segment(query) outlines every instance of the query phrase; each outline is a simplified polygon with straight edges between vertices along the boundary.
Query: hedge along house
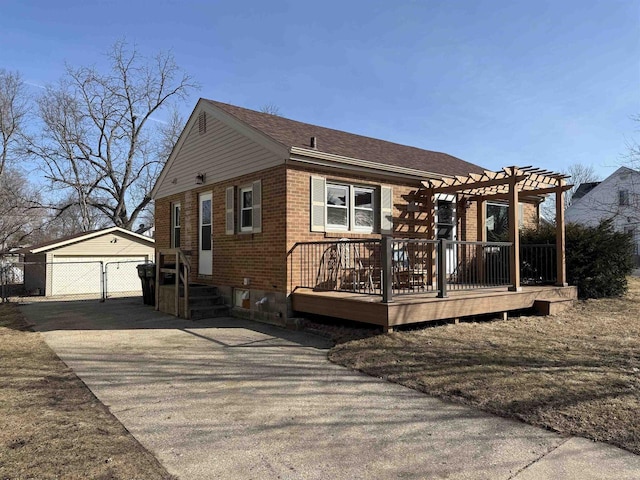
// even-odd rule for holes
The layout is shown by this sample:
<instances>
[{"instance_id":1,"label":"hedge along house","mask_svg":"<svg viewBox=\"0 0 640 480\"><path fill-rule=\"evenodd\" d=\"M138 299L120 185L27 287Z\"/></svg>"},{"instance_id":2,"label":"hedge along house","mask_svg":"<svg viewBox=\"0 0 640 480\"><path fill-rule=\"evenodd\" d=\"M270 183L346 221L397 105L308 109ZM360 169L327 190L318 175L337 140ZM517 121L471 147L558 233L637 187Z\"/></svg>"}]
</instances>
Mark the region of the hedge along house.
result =
<instances>
[{"instance_id":1,"label":"hedge along house","mask_svg":"<svg viewBox=\"0 0 640 480\"><path fill-rule=\"evenodd\" d=\"M501 305L508 287L520 294L517 228L538 221L538 206L545 193L555 192L561 197L565 188L563 176L530 168L491 172L452 156L307 124L214 101L200 99L154 187L158 274L157 307L189 317L189 283L213 285L238 314L283 324L297 312L315 313L380 324L387 329L399 324L498 311L529 307L540 297L570 297L576 293L538 288ZM508 242L486 243L487 224L494 229L500 210L508 215L512 239ZM459 292L474 292L476 300L463 300L469 295L457 295L453 307L437 313L433 307L435 300L453 300L453 288ZM173 287L162 286L164 273L175 273L179 279ZM554 267L554 283L564 284L563 269ZM162 302L164 295L173 295L172 300ZM563 255L557 255L557 264L563 264Z\"/></svg>"}]
</instances>

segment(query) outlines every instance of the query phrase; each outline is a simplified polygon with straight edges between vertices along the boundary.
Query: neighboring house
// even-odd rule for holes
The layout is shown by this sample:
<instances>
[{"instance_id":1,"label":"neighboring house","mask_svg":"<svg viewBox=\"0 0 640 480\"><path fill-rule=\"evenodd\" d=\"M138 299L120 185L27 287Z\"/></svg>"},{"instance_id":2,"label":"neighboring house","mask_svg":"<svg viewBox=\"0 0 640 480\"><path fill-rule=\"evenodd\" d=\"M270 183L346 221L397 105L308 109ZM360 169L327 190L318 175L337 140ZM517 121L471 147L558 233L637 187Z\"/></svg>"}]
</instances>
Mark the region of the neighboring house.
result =
<instances>
[{"instance_id":1,"label":"neighboring house","mask_svg":"<svg viewBox=\"0 0 640 480\"><path fill-rule=\"evenodd\" d=\"M80 233L22 249L20 253L24 256L24 285L26 293L50 296L101 294L107 287L109 292L114 293L141 291L140 283L135 265L153 260L155 251L154 240L139 234L117 227L112 227L106 229Z\"/></svg>"},{"instance_id":2,"label":"neighboring house","mask_svg":"<svg viewBox=\"0 0 640 480\"><path fill-rule=\"evenodd\" d=\"M640 172L626 167L621 167L601 182L591 182L580 185L573 196L571 204L565 212L565 219L567 223L575 223L590 226L597 226L602 220L612 219L614 230L631 234L636 247L636 254L639 253L640 245Z\"/></svg>"},{"instance_id":3,"label":"neighboring house","mask_svg":"<svg viewBox=\"0 0 640 480\"><path fill-rule=\"evenodd\" d=\"M318 282L319 275L328 275L324 285L334 284L335 262L326 253L339 252L338 261L345 271L365 268L361 252L335 245L342 239L370 241L366 262L380 261L380 240L386 235L424 240L431 255L425 262L435 272L433 244L426 243L439 238L448 240L446 269L449 276L459 271L460 260L469 257L453 242L486 240L486 209L493 211L488 229L497 228L492 217L508 211L507 204L511 185L522 186L521 203L516 210L526 223L536 224L542 195L532 195L529 187L564 190L559 177L535 169L487 172L481 167L444 153L429 151L313 125L201 98L170 156L151 194L155 201L156 246L159 253L173 256L177 248L189 258L191 283L214 285L239 312L270 321L281 322L292 314L291 293L307 285L304 274ZM324 251L320 266L302 267L299 251L310 242L322 242L318 248ZM368 284L379 293L381 284L379 268L376 274L369 273ZM412 286L419 277L422 288L429 289L435 281L422 276L408 278ZM397 249L415 249L394 244L394 260L407 257ZM538 180L530 180L532 171L536 170ZM355 312L345 312L341 316L347 318Z\"/></svg>"}]
</instances>

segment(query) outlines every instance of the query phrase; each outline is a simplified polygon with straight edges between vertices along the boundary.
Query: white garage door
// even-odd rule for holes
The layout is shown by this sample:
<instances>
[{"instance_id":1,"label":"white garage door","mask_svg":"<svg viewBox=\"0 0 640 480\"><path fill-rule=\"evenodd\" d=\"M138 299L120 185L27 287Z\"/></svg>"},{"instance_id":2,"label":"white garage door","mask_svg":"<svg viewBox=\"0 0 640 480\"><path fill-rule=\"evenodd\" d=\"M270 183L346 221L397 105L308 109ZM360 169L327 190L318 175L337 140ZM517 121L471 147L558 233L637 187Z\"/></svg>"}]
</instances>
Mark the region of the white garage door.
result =
<instances>
[{"instance_id":1,"label":"white garage door","mask_svg":"<svg viewBox=\"0 0 640 480\"><path fill-rule=\"evenodd\" d=\"M106 257L94 256L67 256L55 255L49 269L49 274L51 278L51 295L89 295L102 296L102 283L101 279L102 268L107 268L107 290L116 292L141 290L140 283L137 273L136 265L147 261L145 256Z\"/></svg>"},{"instance_id":2,"label":"white garage door","mask_svg":"<svg viewBox=\"0 0 640 480\"><path fill-rule=\"evenodd\" d=\"M142 295L142 287L136 266L146 262L146 256L139 256L137 257L117 258L107 259L105 263L105 288L107 297L125 294L130 295L134 294L138 295Z\"/></svg>"}]
</instances>

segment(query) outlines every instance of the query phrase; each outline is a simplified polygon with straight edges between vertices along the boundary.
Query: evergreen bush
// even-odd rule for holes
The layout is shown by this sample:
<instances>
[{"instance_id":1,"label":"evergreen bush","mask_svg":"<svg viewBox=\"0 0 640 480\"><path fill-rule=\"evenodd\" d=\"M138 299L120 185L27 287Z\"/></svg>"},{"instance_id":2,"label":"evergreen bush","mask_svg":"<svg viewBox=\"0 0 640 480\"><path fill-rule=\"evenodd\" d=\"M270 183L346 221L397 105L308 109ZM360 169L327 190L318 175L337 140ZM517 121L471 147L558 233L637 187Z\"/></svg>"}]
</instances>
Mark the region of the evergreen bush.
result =
<instances>
[{"instance_id":1,"label":"evergreen bush","mask_svg":"<svg viewBox=\"0 0 640 480\"><path fill-rule=\"evenodd\" d=\"M568 284L578 286L578 294L580 298L595 298L621 296L627 291L627 276L633 271L633 246L631 235L614 231L612 220L607 220L594 227L589 227L573 224L566 224L566 267ZM546 225L536 229L526 229L521 234L521 244L555 244L555 226Z\"/></svg>"}]
</instances>

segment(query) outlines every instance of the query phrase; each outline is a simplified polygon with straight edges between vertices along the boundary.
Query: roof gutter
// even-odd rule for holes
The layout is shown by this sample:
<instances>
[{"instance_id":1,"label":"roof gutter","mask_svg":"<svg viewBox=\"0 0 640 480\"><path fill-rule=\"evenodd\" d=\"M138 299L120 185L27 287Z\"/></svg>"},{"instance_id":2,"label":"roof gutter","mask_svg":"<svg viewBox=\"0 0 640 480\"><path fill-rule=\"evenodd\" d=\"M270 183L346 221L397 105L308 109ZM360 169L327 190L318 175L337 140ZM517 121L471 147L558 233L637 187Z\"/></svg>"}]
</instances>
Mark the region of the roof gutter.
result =
<instances>
[{"instance_id":1,"label":"roof gutter","mask_svg":"<svg viewBox=\"0 0 640 480\"><path fill-rule=\"evenodd\" d=\"M434 179L440 179L444 177L452 177L449 175L441 174L425 171L403 167L395 166L348 157L328 153L294 146L290 148L290 159L296 161L312 164L327 166L327 162L342 164L352 167L377 171L381 173L389 174L392 173L406 178L421 179L429 178Z\"/></svg>"}]
</instances>

